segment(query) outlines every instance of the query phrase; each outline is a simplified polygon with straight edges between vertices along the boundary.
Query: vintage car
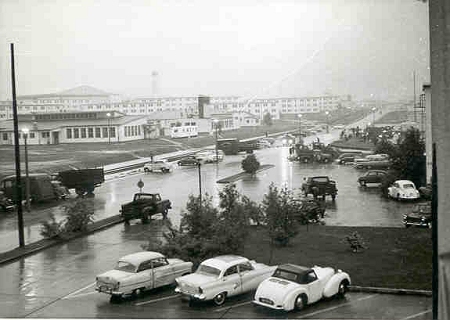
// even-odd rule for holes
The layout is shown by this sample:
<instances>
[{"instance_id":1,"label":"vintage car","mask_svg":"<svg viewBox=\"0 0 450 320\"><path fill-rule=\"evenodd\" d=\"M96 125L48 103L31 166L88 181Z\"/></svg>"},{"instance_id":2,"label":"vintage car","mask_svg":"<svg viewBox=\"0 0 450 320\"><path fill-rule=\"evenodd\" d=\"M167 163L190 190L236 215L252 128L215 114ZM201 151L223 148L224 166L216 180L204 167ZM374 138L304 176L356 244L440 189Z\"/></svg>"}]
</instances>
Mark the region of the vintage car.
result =
<instances>
[{"instance_id":1,"label":"vintage car","mask_svg":"<svg viewBox=\"0 0 450 320\"><path fill-rule=\"evenodd\" d=\"M403 223L405 227L416 226L431 228L432 226L432 221L431 202L429 201L424 203L420 203L415 206L410 213L403 215Z\"/></svg>"},{"instance_id":2,"label":"vintage car","mask_svg":"<svg viewBox=\"0 0 450 320\"><path fill-rule=\"evenodd\" d=\"M348 287L351 283L350 276L346 273L340 270L336 270L330 267L323 267L315 266L311 268L290 264L285 264L279 266L270 278L263 281L258 287L253 300L254 304L273 309L287 311L303 309L306 305L314 303L321 299L336 296L344 296L348 289Z\"/></svg>"},{"instance_id":3,"label":"vintage car","mask_svg":"<svg viewBox=\"0 0 450 320\"><path fill-rule=\"evenodd\" d=\"M212 163L216 162L221 161L224 159L224 152L221 150L217 150L217 154L215 150L211 149L208 150L205 150L198 152L195 154L196 158L204 163Z\"/></svg>"},{"instance_id":4,"label":"vintage car","mask_svg":"<svg viewBox=\"0 0 450 320\"><path fill-rule=\"evenodd\" d=\"M15 208L15 206L13 202L10 198L6 197L3 191L0 191L0 209L5 212L11 210Z\"/></svg>"},{"instance_id":5,"label":"vintage car","mask_svg":"<svg viewBox=\"0 0 450 320\"><path fill-rule=\"evenodd\" d=\"M190 156L188 156L184 157L177 161L177 165L180 166L196 166L198 165L200 161L196 156L192 155Z\"/></svg>"},{"instance_id":6,"label":"vintage car","mask_svg":"<svg viewBox=\"0 0 450 320\"><path fill-rule=\"evenodd\" d=\"M156 160L145 164L143 170L144 168L144 172L148 173L149 172L161 171L163 173L167 173L173 170L172 164L165 159L160 159L162 160Z\"/></svg>"},{"instance_id":7,"label":"vintage car","mask_svg":"<svg viewBox=\"0 0 450 320\"><path fill-rule=\"evenodd\" d=\"M382 170L369 170L363 175L358 178L358 182L361 186L365 186L369 183L381 183L383 179L386 175L386 171Z\"/></svg>"},{"instance_id":8,"label":"vintage car","mask_svg":"<svg viewBox=\"0 0 450 320\"><path fill-rule=\"evenodd\" d=\"M224 255L208 259L202 262L194 273L176 279L177 285L175 292L179 293L193 301L208 301L212 300L218 306L223 304L227 298L236 295L255 290L262 281L271 276L277 266L270 266L250 260L244 257L233 255Z\"/></svg>"},{"instance_id":9,"label":"vintage car","mask_svg":"<svg viewBox=\"0 0 450 320\"><path fill-rule=\"evenodd\" d=\"M416 189L415 185L412 181L406 180L397 180L389 187L388 188L388 197L390 197L399 200L413 200L418 199L420 198L420 194L418 190Z\"/></svg>"},{"instance_id":10,"label":"vintage car","mask_svg":"<svg viewBox=\"0 0 450 320\"><path fill-rule=\"evenodd\" d=\"M186 262L180 259L168 259L163 255L157 252L145 251L127 255L119 259L114 269L101 274L96 277L96 291L110 294L112 299L119 299L125 295L133 295L138 296L143 290L155 288L175 283L175 278L192 273L193 262Z\"/></svg>"}]
</instances>

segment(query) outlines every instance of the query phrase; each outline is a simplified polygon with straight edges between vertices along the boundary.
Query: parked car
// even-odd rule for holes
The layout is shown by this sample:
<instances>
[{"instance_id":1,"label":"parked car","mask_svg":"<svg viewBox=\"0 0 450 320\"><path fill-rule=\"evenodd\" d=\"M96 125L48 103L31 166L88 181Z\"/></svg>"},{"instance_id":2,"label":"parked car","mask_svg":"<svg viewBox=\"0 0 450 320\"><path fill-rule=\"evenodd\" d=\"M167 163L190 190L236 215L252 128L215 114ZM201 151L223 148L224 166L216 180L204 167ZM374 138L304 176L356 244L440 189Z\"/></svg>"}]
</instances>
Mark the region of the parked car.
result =
<instances>
[{"instance_id":1,"label":"parked car","mask_svg":"<svg viewBox=\"0 0 450 320\"><path fill-rule=\"evenodd\" d=\"M69 189L75 189L75 193L79 196L93 196L94 189L99 186L105 181L103 168L88 168L84 169L78 169L62 171L57 174L55 180L59 180L62 184Z\"/></svg>"},{"instance_id":2,"label":"parked car","mask_svg":"<svg viewBox=\"0 0 450 320\"><path fill-rule=\"evenodd\" d=\"M200 160L195 156L187 156L182 158L177 162L178 166L197 166L200 162Z\"/></svg>"},{"instance_id":3,"label":"parked car","mask_svg":"<svg viewBox=\"0 0 450 320\"><path fill-rule=\"evenodd\" d=\"M369 183L381 183L383 179L386 175L386 171L380 170L369 170L363 175L358 178L358 182L361 186L365 186Z\"/></svg>"},{"instance_id":4,"label":"parked car","mask_svg":"<svg viewBox=\"0 0 450 320\"><path fill-rule=\"evenodd\" d=\"M303 309L306 305L314 303L323 298L328 298L334 296L344 296L346 293L351 282L350 277L346 272L329 267L323 267L315 266L311 268L290 264L279 265L271 277L265 280L259 285L255 294L253 302L258 305L273 309L287 311Z\"/></svg>"},{"instance_id":5,"label":"parked car","mask_svg":"<svg viewBox=\"0 0 450 320\"><path fill-rule=\"evenodd\" d=\"M10 198L6 197L4 192L2 191L0 191L0 209L5 212L11 210L15 208L15 206L13 202Z\"/></svg>"},{"instance_id":6,"label":"parked car","mask_svg":"<svg viewBox=\"0 0 450 320\"><path fill-rule=\"evenodd\" d=\"M431 228L432 224L432 220L431 203L430 201L424 203L420 203L415 206L410 213L403 215L403 223L405 227L416 226Z\"/></svg>"},{"instance_id":7,"label":"parked car","mask_svg":"<svg viewBox=\"0 0 450 320\"><path fill-rule=\"evenodd\" d=\"M355 159L354 167L357 169L377 169L382 170L389 169L391 165L391 161L389 159L377 160L372 160L365 158L361 159Z\"/></svg>"},{"instance_id":8,"label":"parked car","mask_svg":"<svg viewBox=\"0 0 450 320\"><path fill-rule=\"evenodd\" d=\"M170 200L166 199L162 199L160 193L135 193L132 201L121 205L120 213L124 220L127 225L131 219L141 219L142 223L147 223L149 219L156 214L161 213L164 219L167 218L168 210L172 208L172 204Z\"/></svg>"},{"instance_id":9,"label":"parked car","mask_svg":"<svg viewBox=\"0 0 450 320\"><path fill-rule=\"evenodd\" d=\"M191 273L193 264L192 262L186 262L180 259L168 259L163 255L157 252L149 251L145 251L127 255L119 259L114 269L101 274L96 277L96 285L95 290L99 292L111 295L111 298L121 298L126 295L138 295L145 290L173 284L177 277Z\"/></svg>"},{"instance_id":10,"label":"parked car","mask_svg":"<svg viewBox=\"0 0 450 320\"><path fill-rule=\"evenodd\" d=\"M146 163L144 166L144 172L151 172L160 171L164 173L168 173L168 172L172 171L172 165L165 159L161 159L163 160L156 160L152 162Z\"/></svg>"},{"instance_id":11,"label":"parked car","mask_svg":"<svg viewBox=\"0 0 450 320\"><path fill-rule=\"evenodd\" d=\"M227 298L236 295L255 290L262 281L271 276L277 266L270 266L250 260L244 257L233 255L224 255L208 259L202 262L194 273L176 279L177 285L175 291L190 299L192 301L206 301L211 300L218 306L223 304Z\"/></svg>"},{"instance_id":12,"label":"parked car","mask_svg":"<svg viewBox=\"0 0 450 320\"><path fill-rule=\"evenodd\" d=\"M389 187L388 188L388 197L390 197L399 200L413 200L421 198L419 192L416 188L413 182L408 180L397 180Z\"/></svg>"},{"instance_id":13,"label":"parked car","mask_svg":"<svg viewBox=\"0 0 450 320\"><path fill-rule=\"evenodd\" d=\"M321 204L318 200L313 199L304 197L300 198L296 198L292 199L299 204L299 211L294 213L292 216L301 222L305 218L310 222L316 222L324 218L325 212L325 206Z\"/></svg>"},{"instance_id":14,"label":"parked car","mask_svg":"<svg viewBox=\"0 0 450 320\"><path fill-rule=\"evenodd\" d=\"M224 160L224 152L221 150L217 150L217 154L215 150L204 150L195 154L196 158L204 163L213 163Z\"/></svg>"},{"instance_id":15,"label":"parked car","mask_svg":"<svg viewBox=\"0 0 450 320\"><path fill-rule=\"evenodd\" d=\"M355 162L355 158L356 159L362 158L362 153L347 153L347 152L339 155L335 160L336 163L340 164L344 164L348 163Z\"/></svg>"}]
</instances>

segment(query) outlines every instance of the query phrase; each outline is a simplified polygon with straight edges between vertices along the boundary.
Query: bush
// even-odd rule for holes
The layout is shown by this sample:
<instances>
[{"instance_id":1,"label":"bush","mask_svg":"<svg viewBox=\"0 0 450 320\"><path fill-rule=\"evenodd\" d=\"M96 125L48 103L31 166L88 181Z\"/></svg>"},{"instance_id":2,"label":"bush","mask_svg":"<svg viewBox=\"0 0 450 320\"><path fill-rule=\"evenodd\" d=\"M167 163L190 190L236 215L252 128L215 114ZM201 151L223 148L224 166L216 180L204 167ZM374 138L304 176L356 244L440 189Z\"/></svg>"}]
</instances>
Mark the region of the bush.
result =
<instances>
[{"instance_id":1,"label":"bush","mask_svg":"<svg viewBox=\"0 0 450 320\"><path fill-rule=\"evenodd\" d=\"M246 158L242 160L241 166L243 170L247 173L252 174L252 175L256 173L256 171L260 168L260 164L255 155L253 154L251 154L246 157Z\"/></svg>"},{"instance_id":2,"label":"bush","mask_svg":"<svg viewBox=\"0 0 450 320\"><path fill-rule=\"evenodd\" d=\"M63 206L65 212L67 216L64 226L64 232L82 232L87 230L87 226L94 221L93 214L94 216L94 205L92 199L78 198L73 201L68 203Z\"/></svg>"},{"instance_id":3,"label":"bush","mask_svg":"<svg viewBox=\"0 0 450 320\"><path fill-rule=\"evenodd\" d=\"M47 239L57 237L61 236L60 235L63 231L63 225L64 221L57 222L55 218L53 213L50 213L49 216L50 221L42 221L41 224L40 235Z\"/></svg>"},{"instance_id":4,"label":"bush","mask_svg":"<svg viewBox=\"0 0 450 320\"><path fill-rule=\"evenodd\" d=\"M344 240L344 241L348 243L353 253L354 252L355 253L363 249L367 249L367 248L363 239L359 234L357 231L356 231L351 234L345 237Z\"/></svg>"}]
</instances>

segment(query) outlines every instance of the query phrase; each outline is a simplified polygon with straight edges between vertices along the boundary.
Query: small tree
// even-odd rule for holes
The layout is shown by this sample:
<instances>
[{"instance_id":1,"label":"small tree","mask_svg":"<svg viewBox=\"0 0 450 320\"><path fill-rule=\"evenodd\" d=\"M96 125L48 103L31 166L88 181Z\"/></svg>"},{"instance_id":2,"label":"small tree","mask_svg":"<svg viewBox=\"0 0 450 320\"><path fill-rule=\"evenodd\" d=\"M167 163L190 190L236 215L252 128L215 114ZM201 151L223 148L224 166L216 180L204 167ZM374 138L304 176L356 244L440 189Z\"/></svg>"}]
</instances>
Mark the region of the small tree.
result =
<instances>
[{"instance_id":1,"label":"small tree","mask_svg":"<svg viewBox=\"0 0 450 320\"><path fill-rule=\"evenodd\" d=\"M272 115L271 117L270 113L266 112L263 117L263 124L268 126L272 126L273 124Z\"/></svg>"},{"instance_id":2,"label":"small tree","mask_svg":"<svg viewBox=\"0 0 450 320\"><path fill-rule=\"evenodd\" d=\"M344 240L344 241L348 243L353 253L354 252L355 253L359 251L367 248L363 239L357 231L356 231L351 234L345 237Z\"/></svg>"},{"instance_id":3,"label":"small tree","mask_svg":"<svg viewBox=\"0 0 450 320\"><path fill-rule=\"evenodd\" d=\"M45 238L50 238L59 237L60 235L63 231L63 225L64 221L57 222L55 218L53 213L50 213L49 216L50 220L48 221L42 221L41 223L41 227L40 234Z\"/></svg>"},{"instance_id":4,"label":"small tree","mask_svg":"<svg viewBox=\"0 0 450 320\"><path fill-rule=\"evenodd\" d=\"M93 214L94 216L94 204L92 199L86 198L78 198L73 201L66 203L63 208L67 216L64 225L64 232L82 232L87 230L87 226L94 221Z\"/></svg>"},{"instance_id":5,"label":"small tree","mask_svg":"<svg viewBox=\"0 0 450 320\"><path fill-rule=\"evenodd\" d=\"M246 158L242 160L241 166L243 170L247 173L254 175L259 168L260 168L260 164L255 155L253 154L249 154Z\"/></svg>"}]
</instances>

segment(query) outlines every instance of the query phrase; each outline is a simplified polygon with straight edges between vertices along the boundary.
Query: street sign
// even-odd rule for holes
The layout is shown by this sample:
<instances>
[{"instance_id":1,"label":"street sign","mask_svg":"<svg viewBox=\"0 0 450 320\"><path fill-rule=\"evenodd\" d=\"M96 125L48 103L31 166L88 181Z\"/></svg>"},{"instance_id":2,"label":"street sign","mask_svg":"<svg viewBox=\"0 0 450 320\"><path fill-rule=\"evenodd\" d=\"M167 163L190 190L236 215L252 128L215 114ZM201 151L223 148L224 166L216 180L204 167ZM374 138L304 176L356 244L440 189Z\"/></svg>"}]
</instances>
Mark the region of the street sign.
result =
<instances>
[{"instance_id":1,"label":"street sign","mask_svg":"<svg viewBox=\"0 0 450 320\"><path fill-rule=\"evenodd\" d=\"M144 181L143 183L142 179L140 179L137 184L138 188L139 188L141 193L142 193L142 189L144 186Z\"/></svg>"}]
</instances>

